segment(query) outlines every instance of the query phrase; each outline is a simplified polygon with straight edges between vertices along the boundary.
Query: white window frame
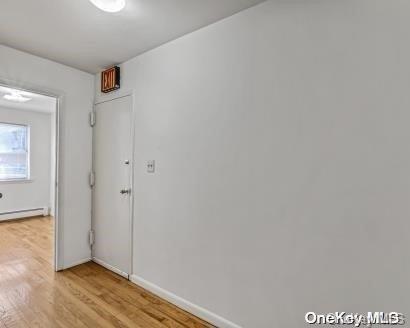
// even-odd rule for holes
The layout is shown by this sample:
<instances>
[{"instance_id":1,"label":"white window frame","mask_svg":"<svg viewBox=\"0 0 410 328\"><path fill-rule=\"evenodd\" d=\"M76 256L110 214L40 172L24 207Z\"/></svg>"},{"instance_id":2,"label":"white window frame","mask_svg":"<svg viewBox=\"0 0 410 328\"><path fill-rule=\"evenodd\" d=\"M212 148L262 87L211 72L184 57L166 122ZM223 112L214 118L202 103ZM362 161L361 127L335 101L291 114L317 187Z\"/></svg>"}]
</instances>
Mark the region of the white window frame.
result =
<instances>
[{"instance_id":1,"label":"white window frame","mask_svg":"<svg viewBox=\"0 0 410 328\"><path fill-rule=\"evenodd\" d=\"M0 125L18 126L25 127L27 132L27 156L26 160L27 166L27 172L26 177L22 178L8 178L4 179L0 178L0 183L10 183L27 182L31 182L31 152L31 145L30 140L31 135L30 126L27 124L16 123L8 122L4 122L0 121Z\"/></svg>"}]
</instances>

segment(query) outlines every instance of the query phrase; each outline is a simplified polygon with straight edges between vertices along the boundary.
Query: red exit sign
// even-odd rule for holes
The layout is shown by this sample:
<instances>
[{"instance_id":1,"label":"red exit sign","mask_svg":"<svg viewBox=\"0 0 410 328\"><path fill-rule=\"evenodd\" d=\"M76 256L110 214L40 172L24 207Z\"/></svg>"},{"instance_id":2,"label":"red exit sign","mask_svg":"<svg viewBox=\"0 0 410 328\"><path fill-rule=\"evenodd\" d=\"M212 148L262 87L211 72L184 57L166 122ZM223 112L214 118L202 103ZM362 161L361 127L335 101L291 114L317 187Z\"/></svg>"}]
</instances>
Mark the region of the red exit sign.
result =
<instances>
[{"instance_id":1,"label":"red exit sign","mask_svg":"<svg viewBox=\"0 0 410 328\"><path fill-rule=\"evenodd\" d=\"M106 93L116 90L120 88L120 67L116 66L106 70L101 73L101 92Z\"/></svg>"}]
</instances>

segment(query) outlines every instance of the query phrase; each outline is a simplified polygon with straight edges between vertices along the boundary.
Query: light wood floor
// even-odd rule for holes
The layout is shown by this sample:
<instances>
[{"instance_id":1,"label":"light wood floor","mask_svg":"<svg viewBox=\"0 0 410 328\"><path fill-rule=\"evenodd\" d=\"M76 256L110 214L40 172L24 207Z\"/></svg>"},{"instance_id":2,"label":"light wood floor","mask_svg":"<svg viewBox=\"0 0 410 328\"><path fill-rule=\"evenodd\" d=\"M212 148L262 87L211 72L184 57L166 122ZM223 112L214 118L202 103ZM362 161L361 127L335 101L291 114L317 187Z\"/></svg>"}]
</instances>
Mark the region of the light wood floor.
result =
<instances>
[{"instance_id":1,"label":"light wood floor","mask_svg":"<svg viewBox=\"0 0 410 328\"><path fill-rule=\"evenodd\" d=\"M53 223L52 218L33 218L15 221L0 222L0 328L23 327L71 327L100 327L177 328L196 328L212 326L164 301L143 289L136 286L125 279L91 262L86 264L57 273L52 270Z\"/></svg>"}]
</instances>

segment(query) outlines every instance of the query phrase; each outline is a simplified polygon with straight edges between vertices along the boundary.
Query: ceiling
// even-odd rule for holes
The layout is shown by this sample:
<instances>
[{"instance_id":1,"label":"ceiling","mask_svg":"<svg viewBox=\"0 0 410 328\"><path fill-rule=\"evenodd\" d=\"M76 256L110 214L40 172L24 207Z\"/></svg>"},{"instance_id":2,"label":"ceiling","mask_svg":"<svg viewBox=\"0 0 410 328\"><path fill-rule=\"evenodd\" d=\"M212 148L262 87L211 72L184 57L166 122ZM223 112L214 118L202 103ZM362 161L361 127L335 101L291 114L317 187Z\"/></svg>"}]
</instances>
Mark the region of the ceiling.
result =
<instances>
[{"instance_id":1,"label":"ceiling","mask_svg":"<svg viewBox=\"0 0 410 328\"><path fill-rule=\"evenodd\" d=\"M0 21L0 44L11 47L46 58L92 73L122 62L176 38L217 21L266 0L128 0L125 9L118 13L110 14L99 10L87 0L1 0Z\"/></svg>"},{"instance_id":2,"label":"ceiling","mask_svg":"<svg viewBox=\"0 0 410 328\"><path fill-rule=\"evenodd\" d=\"M39 112L46 113L53 113L56 108L56 100L55 98L33 93L29 92L21 91L14 89L6 87L0 86L0 107L22 110ZM31 99L28 101L23 103L7 100L6 100L3 95L17 93L21 95L26 98Z\"/></svg>"}]
</instances>

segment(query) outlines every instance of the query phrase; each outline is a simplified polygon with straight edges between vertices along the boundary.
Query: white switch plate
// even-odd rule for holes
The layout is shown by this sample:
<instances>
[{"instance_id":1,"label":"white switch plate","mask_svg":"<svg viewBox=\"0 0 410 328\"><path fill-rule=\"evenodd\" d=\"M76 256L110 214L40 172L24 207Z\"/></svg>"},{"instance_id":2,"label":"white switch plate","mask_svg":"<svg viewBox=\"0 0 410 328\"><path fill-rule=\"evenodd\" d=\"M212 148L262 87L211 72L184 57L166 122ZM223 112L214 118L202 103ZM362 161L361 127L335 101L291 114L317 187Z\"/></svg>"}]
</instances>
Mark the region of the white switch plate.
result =
<instances>
[{"instance_id":1,"label":"white switch plate","mask_svg":"<svg viewBox=\"0 0 410 328\"><path fill-rule=\"evenodd\" d=\"M155 160L150 160L148 161L147 162L147 172L150 173L154 173L155 171Z\"/></svg>"}]
</instances>

